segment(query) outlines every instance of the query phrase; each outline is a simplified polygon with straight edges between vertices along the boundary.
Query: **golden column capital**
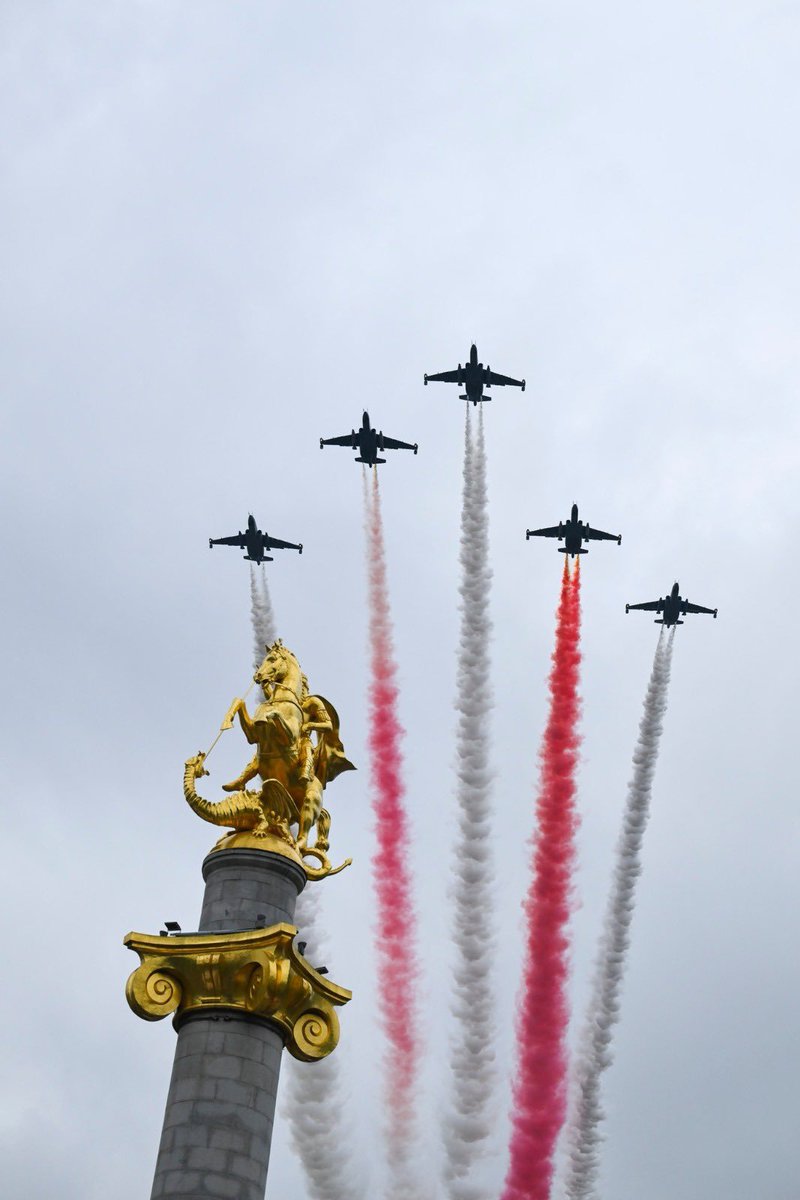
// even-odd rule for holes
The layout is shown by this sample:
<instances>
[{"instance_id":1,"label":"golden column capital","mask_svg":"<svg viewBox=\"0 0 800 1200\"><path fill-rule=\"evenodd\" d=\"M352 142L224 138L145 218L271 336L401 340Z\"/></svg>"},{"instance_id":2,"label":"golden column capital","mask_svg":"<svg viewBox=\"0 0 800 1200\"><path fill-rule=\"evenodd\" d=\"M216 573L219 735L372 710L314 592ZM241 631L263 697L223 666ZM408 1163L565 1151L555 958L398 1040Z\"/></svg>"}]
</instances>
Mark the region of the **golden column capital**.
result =
<instances>
[{"instance_id":1,"label":"golden column capital","mask_svg":"<svg viewBox=\"0 0 800 1200\"><path fill-rule=\"evenodd\" d=\"M280 1029L289 1052L300 1061L316 1061L331 1053L339 1041L339 1023L335 1008L349 1002L352 992L327 980L308 964L293 945L297 928L283 923L266 928L234 933L202 933L167 937L130 932L123 943L140 955L140 964L126 982L126 998L132 1010L145 1020L156 1021L174 1012L178 1019L208 1010L225 1009L272 1022Z\"/></svg>"}]
</instances>

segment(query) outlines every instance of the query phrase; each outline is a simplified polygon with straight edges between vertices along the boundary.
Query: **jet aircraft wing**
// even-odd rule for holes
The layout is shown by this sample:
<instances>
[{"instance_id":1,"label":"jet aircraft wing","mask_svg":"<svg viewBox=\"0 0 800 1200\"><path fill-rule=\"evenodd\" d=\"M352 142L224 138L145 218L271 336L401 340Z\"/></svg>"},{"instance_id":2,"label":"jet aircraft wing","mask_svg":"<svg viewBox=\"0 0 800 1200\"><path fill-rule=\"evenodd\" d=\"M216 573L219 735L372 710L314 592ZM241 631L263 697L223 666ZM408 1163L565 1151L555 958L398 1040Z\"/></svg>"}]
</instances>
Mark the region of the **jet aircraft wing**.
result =
<instances>
[{"instance_id":1,"label":"jet aircraft wing","mask_svg":"<svg viewBox=\"0 0 800 1200\"><path fill-rule=\"evenodd\" d=\"M240 548L244 548L246 544L246 535L242 533L228 537L225 537L217 539L210 539L211 542L216 545L223 545L236 546Z\"/></svg>"},{"instance_id":2,"label":"jet aircraft wing","mask_svg":"<svg viewBox=\"0 0 800 1200\"><path fill-rule=\"evenodd\" d=\"M417 449L416 445L407 443L403 441L382 435L382 444L385 449L399 449L403 448L413 450L416 454Z\"/></svg>"},{"instance_id":3,"label":"jet aircraft wing","mask_svg":"<svg viewBox=\"0 0 800 1200\"><path fill-rule=\"evenodd\" d=\"M507 386L505 385L518 386L525 390L525 380L518 380L508 376L494 372L489 368L484 368L484 382L488 385Z\"/></svg>"},{"instance_id":4,"label":"jet aircraft wing","mask_svg":"<svg viewBox=\"0 0 800 1200\"><path fill-rule=\"evenodd\" d=\"M689 602L688 600L684 600L681 605L681 613L702 613L716 615L717 610L709 608Z\"/></svg>"},{"instance_id":5,"label":"jet aircraft wing","mask_svg":"<svg viewBox=\"0 0 800 1200\"><path fill-rule=\"evenodd\" d=\"M458 383L460 381L459 377L461 373L457 369L434 374L427 374L425 377L426 381L436 381Z\"/></svg>"},{"instance_id":6,"label":"jet aircraft wing","mask_svg":"<svg viewBox=\"0 0 800 1200\"><path fill-rule=\"evenodd\" d=\"M303 546L293 543L269 536L264 539L266 549L277 548L289 548L301 551Z\"/></svg>"},{"instance_id":7,"label":"jet aircraft wing","mask_svg":"<svg viewBox=\"0 0 800 1200\"><path fill-rule=\"evenodd\" d=\"M557 527L549 527L536 530L530 530L526 531L526 537L536 536L551 537L564 537L565 531L563 527L555 526Z\"/></svg>"},{"instance_id":8,"label":"jet aircraft wing","mask_svg":"<svg viewBox=\"0 0 800 1200\"><path fill-rule=\"evenodd\" d=\"M321 439L321 444L342 446L354 448L358 448L358 436L353 433L327 439Z\"/></svg>"},{"instance_id":9,"label":"jet aircraft wing","mask_svg":"<svg viewBox=\"0 0 800 1200\"><path fill-rule=\"evenodd\" d=\"M655 601L633 604L626 605L626 609L635 610L642 610L647 611L662 612L664 608L664 601L663 598Z\"/></svg>"},{"instance_id":10,"label":"jet aircraft wing","mask_svg":"<svg viewBox=\"0 0 800 1200\"><path fill-rule=\"evenodd\" d=\"M614 535L604 531L597 530L587 525L581 529L581 537L586 540L608 540L621 541L619 535Z\"/></svg>"}]
</instances>

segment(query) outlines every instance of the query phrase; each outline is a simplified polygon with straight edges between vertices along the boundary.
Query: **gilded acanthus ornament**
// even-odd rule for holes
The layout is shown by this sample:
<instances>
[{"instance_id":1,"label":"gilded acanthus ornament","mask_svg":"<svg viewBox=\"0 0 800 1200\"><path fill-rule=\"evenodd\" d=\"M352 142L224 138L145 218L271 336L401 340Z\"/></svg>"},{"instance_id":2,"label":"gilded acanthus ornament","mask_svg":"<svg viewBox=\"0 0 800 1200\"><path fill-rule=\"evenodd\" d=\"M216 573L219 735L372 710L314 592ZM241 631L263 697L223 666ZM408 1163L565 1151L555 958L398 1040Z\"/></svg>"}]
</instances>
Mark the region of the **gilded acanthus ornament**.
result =
<instances>
[{"instance_id":1,"label":"gilded acanthus ornament","mask_svg":"<svg viewBox=\"0 0 800 1200\"><path fill-rule=\"evenodd\" d=\"M192 809L205 820L234 830L219 841L214 849L245 845L275 850L301 862L309 879L319 879L343 869L351 860L333 868L328 857L330 814L322 807L324 787L343 771L355 769L346 757L339 734L339 718L332 704L322 696L309 694L308 683L294 654L278 640L270 647L254 678L264 697L251 718L243 699L234 700L221 727L229 729L236 715L248 742L255 747L255 754L237 779L222 787L231 796L213 804L196 793L196 780L206 774L204 753L199 753L185 762L184 794ZM259 790L247 789L247 784L257 778L262 782ZM316 840L308 844L313 829Z\"/></svg>"},{"instance_id":2,"label":"gilded acanthus ornament","mask_svg":"<svg viewBox=\"0 0 800 1200\"><path fill-rule=\"evenodd\" d=\"M278 1027L291 1054L304 1062L319 1060L332 1052L339 1040L339 1022L334 1008L349 1002L351 992L327 980L310 966L293 945L296 929L283 923L267 928L235 933L202 933L168 938L130 932L123 943L140 955L140 966L129 976L125 995L132 1010L145 1020L156 1021L174 1012L178 1019L194 1013L225 1010L265 1019Z\"/></svg>"}]
</instances>

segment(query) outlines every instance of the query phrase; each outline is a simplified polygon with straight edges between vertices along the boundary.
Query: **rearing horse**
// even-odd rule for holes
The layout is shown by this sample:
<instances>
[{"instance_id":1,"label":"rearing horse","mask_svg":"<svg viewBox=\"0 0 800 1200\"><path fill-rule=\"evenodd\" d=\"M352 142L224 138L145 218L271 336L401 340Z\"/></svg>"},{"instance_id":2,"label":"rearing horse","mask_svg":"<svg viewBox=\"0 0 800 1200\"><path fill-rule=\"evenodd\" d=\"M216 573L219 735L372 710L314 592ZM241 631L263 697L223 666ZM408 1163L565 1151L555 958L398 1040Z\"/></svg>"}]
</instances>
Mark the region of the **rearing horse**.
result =
<instances>
[{"instance_id":1,"label":"rearing horse","mask_svg":"<svg viewBox=\"0 0 800 1200\"><path fill-rule=\"evenodd\" d=\"M238 779L225 786L225 790L236 791L257 774L263 779L277 779L290 793L299 807L302 803L305 787L299 776L302 772L304 679L297 658L278 640L270 647L253 679L263 688L264 698L251 718L244 701L239 702L237 713L243 733L249 743L256 746L256 756Z\"/></svg>"}]
</instances>

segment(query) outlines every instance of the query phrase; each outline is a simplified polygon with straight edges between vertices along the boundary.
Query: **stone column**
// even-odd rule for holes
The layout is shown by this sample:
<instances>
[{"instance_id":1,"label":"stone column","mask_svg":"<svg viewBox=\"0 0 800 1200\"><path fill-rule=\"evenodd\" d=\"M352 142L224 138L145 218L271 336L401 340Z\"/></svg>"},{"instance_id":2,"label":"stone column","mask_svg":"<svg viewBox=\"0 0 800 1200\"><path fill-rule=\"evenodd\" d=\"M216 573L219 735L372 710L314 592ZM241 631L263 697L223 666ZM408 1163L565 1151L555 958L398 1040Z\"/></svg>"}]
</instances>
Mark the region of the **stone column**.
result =
<instances>
[{"instance_id":1,"label":"stone column","mask_svg":"<svg viewBox=\"0 0 800 1200\"><path fill-rule=\"evenodd\" d=\"M179 1029L176 1050L152 1192L152 1200L194 1200L201 1197L228 1197L234 1200L264 1200L283 1039L276 1029L246 1016L224 1014L187 1017Z\"/></svg>"},{"instance_id":2,"label":"stone column","mask_svg":"<svg viewBox=\"0 0 800 1200\"><path fill-rule=\"evenodd\" d=\"M204 860L202 870L206 885L199 926L200 931L235 931L283 923L293 924L297 897L307 883L305 873L293 860L276 853L245 848L237 848L211 852Z\"/></svg>"},{"instance_id":3,"label":"stone column","mask_svg":"<svg viewBox=\"0 0 800 1200\"><path fill-rule=\"evenodd\" d=\"M261 1017L217 1009L175 1018L178 1035L151 1200L193 1200L198 1197L229 1197L233 1200L262 1200L265 1190L283 1041L280 1029ZM284 923L293 924L296 900L306 881L303 870L288 858L265 850L233 849L209 853L202 866L206 885L199 932L236 932Z\"/></svg>"},{"instance_id":4,"label":"stone column","mask_svg":"<svg viewBox=\"0 0 800 1200\"><path fill-rule=\"evenodd\" d=\"M264 1200L281 1055L285 1045L301 1060L312 1061L330 1053L338 1040L338 1022L333 1006L346 1003L351 994L320 976L294 947L294 913L297 897L308 879L298 857L263 849L239 847L213 850L202 863L206 888L198 932L165 936L130 933L124 941L141 956L141 964L128 981L125 995L136 1014L153 1021L173 1012L178 1035L151 1200L198 1200L202 1197L228 1197L232 1200Z\"/></svg>"}]
</instances>

